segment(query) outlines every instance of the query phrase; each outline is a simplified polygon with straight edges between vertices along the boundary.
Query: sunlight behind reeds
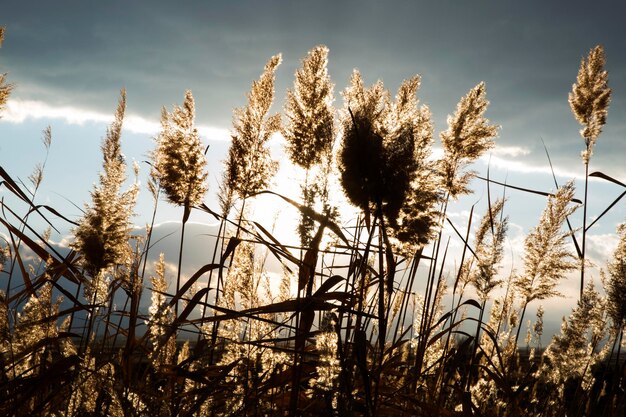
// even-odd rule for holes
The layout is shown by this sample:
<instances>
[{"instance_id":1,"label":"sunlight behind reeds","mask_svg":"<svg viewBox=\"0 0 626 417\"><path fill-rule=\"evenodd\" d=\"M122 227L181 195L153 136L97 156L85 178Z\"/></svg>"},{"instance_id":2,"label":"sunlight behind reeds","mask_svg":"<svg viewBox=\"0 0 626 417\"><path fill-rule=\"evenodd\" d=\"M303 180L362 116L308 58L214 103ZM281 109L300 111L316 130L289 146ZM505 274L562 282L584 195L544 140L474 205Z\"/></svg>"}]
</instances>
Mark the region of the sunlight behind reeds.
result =
<instances>
[{"instance_id":1,"label":"sunlight behind reeds","mask_svg":"<svg viewBox=\"0 0 626 417\"><path fill-rule=\"evenodd\" d=\"M320 416L565 416L623 416L626 408L623 337L626 321L626 226L617 228L619 243L603 275L602 288L588 280L557 335L544 341L545 308L539 305L534 318L527 306L558 300L557 284L578 267L585 283L585 233L587 229L585 209L581 247L572 215L581 205L571 181L550 192L509 185L505 191L545 196L545 208L536 226L526 234L518 269L502 272L510 223L505 196L492 200L491 190L505 185L487 178L487 197L473 206L464 225L448 211L456 198L471 193L472 163L496 145L499 128L487 119L486 83L481 82L463 96L439 136L443 150L440 159L433 157L434 128L430 108L418 100L419 74L403 80L394 98L380 80L367 88L357 69L343 93L343 108L337 112L328 69L328 48L320 44L306 55L287 94L284 126L280 114L271 114L280 55L272 56L246 96L246 104L234 111L230 146L218 190L219 209L207 206L208 178L207 151L195 125L195 100L188 90L181 105L163 111L146 187L140 187L138 167L134 167L135 182L123 191L128 168L121 150L126 94L123 89L114 118L102 142L102 171L81 216L76 222L37 200L37 189L45 178L45 162L35 167L28 187L2 168L0 186L11 198L1 200L0 411L3 415L102 416ZM586 176L622 184L605 174L587 172L592 148L605 122L610 97L603 49L596 46L582 62L569 102L577 120L584 126ZM267 144L275 132L283 132L287 157L305 173L299 201L274 192L271 181L279 167ZM298 211L300 245L289 246L274 237L281 219L270 225L254 220L255 204L261 195ZM183 208L177 264L155 250L154 222L162 200ZM209 245L202 248L204 263L190 275L181 273L186 264L185 228L191 215L217 222ZM140 189L147 188L153 199L152 223L133 231L134 204ZM61 224L73 227L73 241L65 253L50 243L50 230ZM335 182L359 214L353 219L342 219L341 207L333 201ZM12 91L3 74L0 78L0 110ZM38 215L50 226L46 231L34 228L30 215ZM46 151L53 145L50 128L43 131ZM454 259L451 242L461 246L460 258ZM484 213L474 225L474 208Z\"/></svg>"}]
</instances>

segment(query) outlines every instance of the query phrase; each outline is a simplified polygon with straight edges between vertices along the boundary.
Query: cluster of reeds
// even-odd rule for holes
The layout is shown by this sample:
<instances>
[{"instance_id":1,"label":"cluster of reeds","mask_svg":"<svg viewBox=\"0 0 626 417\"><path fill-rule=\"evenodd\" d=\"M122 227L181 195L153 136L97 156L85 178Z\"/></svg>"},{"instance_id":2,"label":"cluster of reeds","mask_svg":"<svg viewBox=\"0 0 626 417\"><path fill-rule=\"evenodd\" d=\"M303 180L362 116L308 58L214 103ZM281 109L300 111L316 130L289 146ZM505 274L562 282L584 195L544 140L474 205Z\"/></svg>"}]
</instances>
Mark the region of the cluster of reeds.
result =
<instances>
[{"instance_id":1,"label":"cluster of reeds","mask_svg":"<svg viewBox=\"0 0 626 417\"><path fill-rule=\"evenodd\" d=\"M367 88L357 70L343 94L344 108L336 113L327 68L328 49L320 45L305 57L285 106L286 123L269 112L274 99L274 76L282 57L272 57L248 94L246 105L235 111L231 147L224 165L218 211L204 204L207 174L205 151L194 124L195 108L192 92L187 92L182 106L163 112L148 185L156 209L161 195L183 208L181 239L176 276L170 276L164 256L152 252L152 224L142 236L132 232L132 217L139 182L123 192L127 169L120 144L125 108L125 91L102 145L103 169L83 216L75 222L36 200L36 191L44 176L39 166L27 187L0 167L1 185L26 212L2 201L2 291L0 295L0 412L4 415L119 416L322 415L542 416L623 415L626 407L624 361L620 359L626 316L626 227L619 228L620 243L606 271L603 291L588 283L558 335L543 345L543 307L528 326L524 321L528 304L559 296L556 287L568 272L580 268L583 279L586 223L579 243L567 217L582 203L574 198L573 182L545 194L546 207L536 227L526 236L522 269L506 276L500 271L508 223L505 198L489 201L478 227L472 227L473 209L466 226L453 223L447 206L462 194L471 193L469 165L494 146L498 128L486 120L486 86L481 82L462 98L440 137L444 153L439 161L432 156L433 132L430 110L418 102L419 75L403 82L394 100L380 81ZM605 121L609 98L602 48L595 48L583 62L570 101L576 117L584 126L586 174L617 181L601 173L588 174L590 151ZM269 194L300 212L300 247L288 247L273 236L271 229L252 220L257 195ZM192 211L221 223L205 265L186 278L182 275L184 227ZM283 132L290 160L304 171L301 202L269 190L277 166L266 144L274 132ZM49 232L32 228L29 216L36 216L53 226L73 226L73 245L65 253L50 242ZM360 210L356 219L344 221L331 193L333 181L338 181L349 202ZM462 258L450 261L446 226L463 245ZM283 266L281 284L273 286L266 264L271 256ZM1 77L1 105L12 90ZM50 130L43 137L47 149L51 144ZM151 302L149 308L142 306L142 295ZM325 235L334 243L321 245Z\"/></svg>"}]
</instances>

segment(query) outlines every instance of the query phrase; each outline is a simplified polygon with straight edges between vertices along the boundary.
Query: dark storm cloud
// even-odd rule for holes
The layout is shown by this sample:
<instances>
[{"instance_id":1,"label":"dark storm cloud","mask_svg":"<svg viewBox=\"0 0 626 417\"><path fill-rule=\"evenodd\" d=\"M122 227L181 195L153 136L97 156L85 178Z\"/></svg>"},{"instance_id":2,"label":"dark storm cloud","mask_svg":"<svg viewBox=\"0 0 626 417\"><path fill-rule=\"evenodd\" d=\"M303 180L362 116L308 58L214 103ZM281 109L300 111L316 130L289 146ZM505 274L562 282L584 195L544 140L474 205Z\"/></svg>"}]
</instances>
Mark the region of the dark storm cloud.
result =
<instances>
[{"instance_id":1,"label":"dark storm cloud","mask_svg":"<svg viewBox=\"0 0 626 417\"><path fill-rule=\"evenodd\" d=\"M354 67L359 68L368 84L380 78L394 91L402 80L418 72L424 77L420 97L434 112L437 131L445 128L445 116L453 111L458 99L481 80L485 80L491 105L487 117L503 126L500 143L509 146L525 146L533 151L527 161L540 161L542 137L560 164L578 163L582 143L567 103L567 95L575 78L580 58L598 43L605 45L613 97L607 127L596 148L599 162L616 164L616 155L626 154L623 138L626 107L626 32L622 21L624 7L611 3L595 3L592 11L588 2L450 1L429 2L409 1L279 2L275 1L151 2L90 2L78 1L40 2L35 10L28 2L9 1L3 6L3 18L8 30L0 61L18 87L14 96L109 112L122 85L128 89L129 111L156 119L161 106L181 102L185 88L194 90L200 122L228 128L233 107L242 105L252 80L257 78L267 58L281 51L285 60L277 75L277 94L279 106L302 56L314 45L322 43L330 46L330 72L336 85L337 105L342 105L338 92L344 88Z\"/></svg>"}]
</instances>

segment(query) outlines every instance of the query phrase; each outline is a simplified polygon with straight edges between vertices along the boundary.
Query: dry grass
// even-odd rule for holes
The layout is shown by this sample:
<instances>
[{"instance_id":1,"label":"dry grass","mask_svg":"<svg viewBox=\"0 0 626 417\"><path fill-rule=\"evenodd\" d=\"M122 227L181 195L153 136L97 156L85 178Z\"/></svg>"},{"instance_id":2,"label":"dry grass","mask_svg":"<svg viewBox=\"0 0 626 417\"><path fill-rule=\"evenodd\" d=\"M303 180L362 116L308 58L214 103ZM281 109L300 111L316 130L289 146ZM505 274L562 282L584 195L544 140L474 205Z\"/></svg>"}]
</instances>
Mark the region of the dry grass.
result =
<instances>
[{"instance_id":1,"label":"dry grass","mask_svg":"<svg viewBox=\"0 0 626 417\"><path fill-rule=\"evenodd\" d=\"M2 201L2 292L0 296L0 413L4 415L113 416L329 415L403 416L623 416L626 406L624 363L619 358L625 322L623 305L626 235L620 228L621 242L608 268L606 298L589 284L558 335L543 347L543 318L540 313L525 338L526 349L517 348L528 303L556 296L554 287L565 271L579 267L585 252L569 253L571 235L563 225L576 206L571 183L550 196L538 225L527 238L523 273L503 278L499 270L507 224L505 200L489 201L472 247L469 243L472 224L454 224L446 213L451 198L471 191L466 187L473 173L464 169L494 144L497 129L483 117L487 106L485 85L481 83L463 97L441 136L446 154L440 162L430 158L433 132L429 109L417 103L418 76L404 82L394 101L380 82L367 89L356 72L344 95L345 108L336 116L327 94L333 90L326 72L326 48L317 46L304 61L288 106L292 157L307 170L319 170L304 187L302 204L265 189L277 167L265 147L271 133L280 129L279 116L266 116L273 100L274 73L281 56L272 58L248 95L248 105L236 112L233 142L220 191L219 213L202 203L205 187L204 157L193 123L193 97L188 91L184 106L164 113L151 190L156 208L162 190L170 201L184 207L183 228L191 210L221 222L213 256L185 282L179 280L183 254L182 239L175 293L166 293L168 276L162 256L150 274L151 227L145 236L129 236L129 220L136 190L121 191L126 167L119 155L119 137L124 115L124 95L103 145L103 171L84 219L76 225L49 206L38 205L35 195L0 168L1 186L28 208L26 214ZM257 194L268 193L301 211L301 248L288 248L272 236L271 228L248 220ZM48 236L29 224L29 215L38 215L53 227L64 222L76 226L74 250L62 255L48 241ZM353 225L340 226L328 195L328 179L333 175L339 177L348 199L362 210ZM449 222L465 246L460 260L450 260L442 229ZM272 292L266 265L267 257L277 258L285 270L279 293ZM143 292L150 292L151 306L146 312L139 307ZM305 154L295 152L303 140L317 140ZM310 117L318 109L330 126L322 126ZM342 144L334 145L336 118L342 130ZM320 98L314 93L316 77L325 81ZM448 281L443 271L459 264L458 273ZM43 177L43 168L37 168L33 183L35 191ZM322 247L323 236L330 236L335 244ZM426 282L424 293L415 293L418 282ZM504 289L504 295L493 300L492 290ZM181 154L177 140L190 145ZM580 99L575 110L584 113Z\"/></svg>"}]
</instances>

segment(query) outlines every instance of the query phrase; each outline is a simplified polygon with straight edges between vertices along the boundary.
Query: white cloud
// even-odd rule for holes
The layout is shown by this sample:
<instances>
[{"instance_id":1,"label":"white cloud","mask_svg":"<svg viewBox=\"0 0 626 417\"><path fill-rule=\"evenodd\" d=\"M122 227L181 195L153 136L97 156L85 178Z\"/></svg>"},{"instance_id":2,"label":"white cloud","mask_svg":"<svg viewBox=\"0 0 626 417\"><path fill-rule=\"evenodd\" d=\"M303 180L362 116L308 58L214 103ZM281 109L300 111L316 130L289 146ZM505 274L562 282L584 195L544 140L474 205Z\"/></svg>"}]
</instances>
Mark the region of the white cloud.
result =
<instances>
[{"instance_id":1,"label":"white cloud","mask_svg":"<svg viewBox=\"0 0 626 417\"><path fill-rule=\"evenodd\" d=\"M517 157L531 154L529 149L517 146L498 146L491 151L492 155L500 156L503 157L507 156L512 157Z\"/></svg>"},{"instance_id":2,"label":"white cloud","mask_svg":"<svg viewBox=\"0 0 626 417\"><path fill-rule=\"evenodd\" d=\"M511 172L515 172L525 174L548 174L551 178L552 174L552 171L549 165L541 165L543 166L532 165L522 161L499 157L494 152L490 155L485 155L480 158L486 165L496 168ZM581 173L565 170L558 167L554 166L554 174L558 177L576 179L584 179L584 177ZM510 156L515 156L513 155L504 153L503 155ZM592 181L594 178L590 178Z\"/></svg>"},{"instance_id":3,"label":"white cloud","mask_svg":"<svg viewBox=\"0 0 626 417\"><path fill-rule=\"evenodd\" d=\"M134 115L126 115L124 121L124 128L134 133L144 134L155 135L159 132L160 127L160 123L150 120Z\"/></svg>"},{"instance_id":4,"label":"white cloud","mask_svg":"<svg viewBox=\"0 0 626 417\"><path fill-rule=\"evenodd\" d=\"M488 153L480 157L480 160L486 165L509 172L513 172L525 174L548 174L550 179L552 175L552 171L550 167L547 163L543 165L536 165L523 161L520 157L531 155L531 151L527 148L515 146L497 146ZM555 175L560 178L575 179L579 180L584 179L583 173L571 171L553 166ZM434 147L431 158L434 160L443 158L444 154L442 148ZM590 181L597 180L596 178L590 178Z\"/></svg>"},{"instance_id":5,"label":"white cloud","mask_svg":"<svg viewBox=\"0 0 626 417\"><path fill-rule=\"evenodd\" d=\"M466 221L469 219L470 211L468 210L463 210L459 211L447 211L446 213L447 217L452 218L458 218L464 220L462 221ZM478 214L474 212L472 220L474 221L478 218Z\"/></svg>"},{"instance_id":6,"label":"white cloud","mask_svg":"<svg viewBox=\"0 0 626 417\"><path fill-rule=\"evenodd\" d=\"M48 118L65 120L67 123L81 125L87 122L97 122L108 123L114 118L110 115L106 115L91 111L79 109L68 106L59 107L51 106L46 103L39 101L12 99L7 101L5 111L3 115L3 120L14 123L22 123L28 119Z\"/></svg>"},{"instance_id":7,"label":"white cloud","mask_svg":"<svg viewBox=\"0 0 626 417\"><path fill-rule=\"evenodd\" d=\"M86 123L100 123L107 124L113 121L113 115L101 113L69 106L54 106L41 101L15 99L11 99L6 104L5 110L2 116L2 121L19 124L31 119L60 119L71 125L83 125ZM156 135L160 129L160 123L154 120L144 118L140 116L131 114L126 114L124 121L124 129L133 133L141 134ZM226 141L230 140L230 132L226 129L212 126L198 125L198 130L201 136L209 140Z\"/></svg>"},{"instance_id":8,"label":"white cloud","mask_svg":"<svg viewBox=\"0 0 626 417\"><path fill-rule=\"evenodd\" d=\"M595 263L597 267L605 267L606 262L611 258L618 244L619 238L615 233L606 233L597 235L587 234L586 238L587 238L586 244L588 257L592 258L591 260Z\"/></svg>"},{"instance_id":9,"label":"white cloud","mask_svg":"<svg viewBox=\"0 0 626 417\"><path fill-rule=\"evenodd\" d=\"M220 141L230 141L231 139L230 133L228 129L202 125L197 126L199 132L202 137L209 140Z\"/></svg>"}]
</instances>

